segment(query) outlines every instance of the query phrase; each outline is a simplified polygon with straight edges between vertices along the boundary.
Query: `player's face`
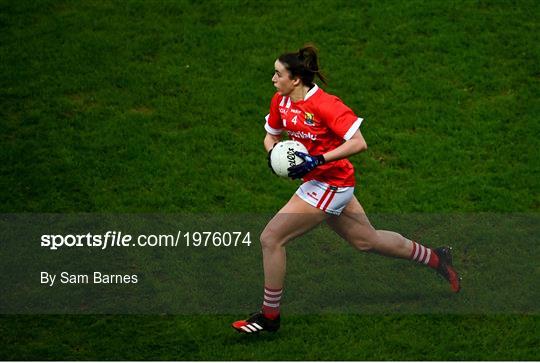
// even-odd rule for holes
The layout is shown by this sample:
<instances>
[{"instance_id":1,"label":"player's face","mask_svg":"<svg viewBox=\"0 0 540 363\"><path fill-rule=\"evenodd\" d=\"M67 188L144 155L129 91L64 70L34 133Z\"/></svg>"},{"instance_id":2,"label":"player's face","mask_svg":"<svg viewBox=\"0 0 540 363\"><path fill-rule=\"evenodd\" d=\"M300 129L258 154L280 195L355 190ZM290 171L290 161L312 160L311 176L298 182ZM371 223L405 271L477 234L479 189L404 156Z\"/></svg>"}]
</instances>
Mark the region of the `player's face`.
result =
<instances>
[{"instance_id":1,"label":"player's face","mask_svg":"<svg viewBox=\"0 0 540 363\"><path fill-rule=\"evenodd\" d=\"M290 73L280 61L276 59L275 64L275 69L274 74L272 78L272 81L278 92L283 96L287 96L291 94L295 87L298 83L298 79L291 79Z\"/></svg>"}]
</instances>

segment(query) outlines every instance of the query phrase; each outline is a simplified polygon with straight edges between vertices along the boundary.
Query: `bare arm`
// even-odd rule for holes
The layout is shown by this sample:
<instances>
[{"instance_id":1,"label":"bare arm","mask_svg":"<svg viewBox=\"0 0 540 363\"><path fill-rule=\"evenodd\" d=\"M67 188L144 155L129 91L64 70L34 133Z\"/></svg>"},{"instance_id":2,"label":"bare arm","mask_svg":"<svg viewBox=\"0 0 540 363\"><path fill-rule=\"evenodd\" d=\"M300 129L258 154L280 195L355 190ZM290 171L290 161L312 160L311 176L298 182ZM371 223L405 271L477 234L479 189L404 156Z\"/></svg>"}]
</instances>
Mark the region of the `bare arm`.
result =
<instances>
[{"instance_id":1,"label":"bare arm","mask_svg":"<svg viewBox=\"0 0 540 363\"><path fill-rule=\"evenodd\" d=\"M335 149L328 152L323 155L326 162L329 162L341 159L346 158L353 155L363 151L367 149L367 144L359 129L351 138L341 145Z\"/></svg>"},{"instance_id":2,"label":"bare arm","mask_svg":"<svg viewBox=\"0 0 540 363\"><path fill-rule=\"evenodd\" d=\"M281 139L281 135L273 135L269 133L267 133L264 139L264 146L267 152L269 151L273 148L274 144L280 141Z\"/></svg>"}]
</instances>

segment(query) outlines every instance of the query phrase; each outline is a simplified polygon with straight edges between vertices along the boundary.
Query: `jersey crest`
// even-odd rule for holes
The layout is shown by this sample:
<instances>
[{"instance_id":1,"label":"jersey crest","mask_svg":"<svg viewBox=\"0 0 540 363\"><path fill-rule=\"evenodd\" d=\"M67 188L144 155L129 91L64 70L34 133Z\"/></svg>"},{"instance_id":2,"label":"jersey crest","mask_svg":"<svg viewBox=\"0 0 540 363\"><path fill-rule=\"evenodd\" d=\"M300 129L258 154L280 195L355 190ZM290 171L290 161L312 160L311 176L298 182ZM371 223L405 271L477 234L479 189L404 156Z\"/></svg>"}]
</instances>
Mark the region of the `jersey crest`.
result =
<instances>
[{"instance_id":1,"label":"jersey crest","mask_svg":"<svg viewBox=\"0 0 540 363\"><path fill-rule=\"evenodd\" d=\"M304 123L309 126L314 126L315 124L313 118L314 120L314 114L312 113L305 112L305 116Z\"/></svg>"}]
</instances>

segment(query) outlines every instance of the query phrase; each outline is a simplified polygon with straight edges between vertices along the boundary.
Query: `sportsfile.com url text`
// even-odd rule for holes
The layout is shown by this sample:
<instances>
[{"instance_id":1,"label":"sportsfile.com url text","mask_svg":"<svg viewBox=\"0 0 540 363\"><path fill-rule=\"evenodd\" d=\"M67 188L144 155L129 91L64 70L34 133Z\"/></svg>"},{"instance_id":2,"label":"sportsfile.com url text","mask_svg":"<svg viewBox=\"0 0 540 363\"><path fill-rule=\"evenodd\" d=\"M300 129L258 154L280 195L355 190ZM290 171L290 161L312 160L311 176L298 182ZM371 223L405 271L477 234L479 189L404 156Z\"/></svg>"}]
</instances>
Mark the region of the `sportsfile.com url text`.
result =
<instances>
[{"instance_id":1,"label":"sportsfile.com url text","mask_svg":"<svg viewBox=\"0 0 540 363\"><path fill-rule=\"evenodd\" d=\"M104 234L69 234L65 235L53 234L41 235L41 247L47 248L51 250L56 250L60 248L87 247L99 248L103 250L110 247L176 247L180 246L191 247L228 247L251 246L251 237L250 232L197 232L187 232L178 230L176 234L143 234L137 235L135 239L131 234L126 234L120 231L109 231Z\"/></svg>"}]
</instances>

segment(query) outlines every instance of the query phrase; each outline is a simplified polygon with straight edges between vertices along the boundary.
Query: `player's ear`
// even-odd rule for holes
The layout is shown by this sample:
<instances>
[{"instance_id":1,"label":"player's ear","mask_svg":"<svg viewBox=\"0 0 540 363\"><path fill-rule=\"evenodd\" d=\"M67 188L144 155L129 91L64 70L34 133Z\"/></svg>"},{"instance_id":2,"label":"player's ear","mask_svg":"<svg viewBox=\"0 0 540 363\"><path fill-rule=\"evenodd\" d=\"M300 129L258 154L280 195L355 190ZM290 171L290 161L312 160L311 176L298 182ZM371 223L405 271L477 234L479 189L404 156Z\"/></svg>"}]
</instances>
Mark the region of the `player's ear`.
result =
<instances>
[{"instance_id":1,"label":"player's ear","mask_svg":"<svg viewBox=\"0 0 540 363\"><path fill-rule=\"evenodd\" d=\"M293 80L293 85L296 86L300 85L301 81L300 77L294 77Z\"/></svg>"}]
</instances>

